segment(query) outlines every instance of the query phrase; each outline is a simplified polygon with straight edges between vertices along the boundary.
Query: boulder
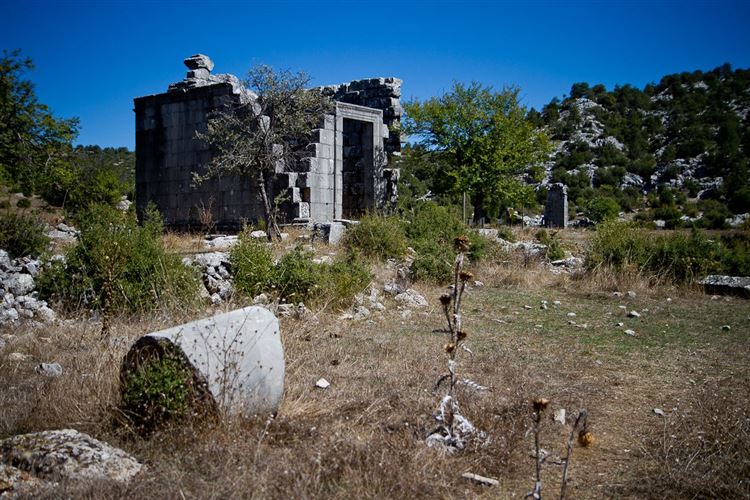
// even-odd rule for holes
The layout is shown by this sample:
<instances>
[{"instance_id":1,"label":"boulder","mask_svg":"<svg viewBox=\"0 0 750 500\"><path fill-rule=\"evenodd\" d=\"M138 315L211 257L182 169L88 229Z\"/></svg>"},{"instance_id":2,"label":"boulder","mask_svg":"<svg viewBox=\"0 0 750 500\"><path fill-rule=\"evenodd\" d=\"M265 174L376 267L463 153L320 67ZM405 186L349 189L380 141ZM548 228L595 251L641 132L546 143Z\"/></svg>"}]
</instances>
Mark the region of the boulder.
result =
<instances>
[{"instance_id":1,"label":"boulder","mask_svg":"<svg viewBox=\"0 0 750 500\"><path fill-rule=\"evenodd\" d=\"M4 280L3 287L16 296L26 295L34 289L34 281L31 275L27 274L14 273L7 276Z\"/></svg>"},{"instance_id":2,"label":"boulder","mask_svg":"<svg viewBox=\"0 0 750 500\"><path fill-rule=\"evenodd\" d=\"M750 298L750 277L740 277L720 275L709 275L697 283L704 287L704 291L708 294L717 295L735 295L747 298Z\"/></svg>"},{"instance_id":3,"label":"boulder","mask_svg":"<svg viewBox=\"0 0 750 500\"><path fill-rule=\"evenodd\" d=\"M251 306L149 334L137 340L125 357L121 370L121 391L125 394L128 390L126 382L132 376L137 376L139 369L155 357L161 359L168 355L176 355L189 364L193 372L192 385L198 392L204 389L207 402L224 415L250 415L276 411L282 398L285 365L277 318L268 310L261 307Z\"/></svg>"},{"instance_id":4,"label":"boulder","mask_svg":"<svg viewBox=\"0 0 750 500\"><path fill-rule=\"evenodd\" d=\"M127 482L142 470L143 466L133 457L124 451L97 440L90 436L72 429L64 429L12 436L0 442L0 463L11 464L16 468L27 472L40 479L51 481L70 480L112 480L120 482Z\"/></svg>"},{"instance_id":5,"label":"boulder","mask_svg":"<svg viewBox=\"0 0 750 500\"><path fill-rule=\"evenodd\" d=\"M425 307L429 305L426 299L414 289L409 289L404 292L397 294L394 298L396 301L408 307Z\"/></svg>"}]
</instances>

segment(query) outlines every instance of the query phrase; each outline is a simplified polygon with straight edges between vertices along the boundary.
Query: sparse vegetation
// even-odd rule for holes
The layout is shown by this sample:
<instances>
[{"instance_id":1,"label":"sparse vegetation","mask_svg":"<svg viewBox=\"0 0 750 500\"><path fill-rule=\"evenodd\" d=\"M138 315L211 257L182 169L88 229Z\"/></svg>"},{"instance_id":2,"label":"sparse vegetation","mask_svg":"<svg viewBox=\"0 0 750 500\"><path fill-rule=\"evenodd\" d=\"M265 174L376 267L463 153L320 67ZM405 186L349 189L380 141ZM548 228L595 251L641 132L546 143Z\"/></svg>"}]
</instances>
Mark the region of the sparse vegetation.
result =
<instances>
[{"instance_id":1,"label":"sparse vegetation","mask_svg":"<svg viewBox=\"0 0 750 500\"><path fill-rule=\"evenodd\" d=\"M43 297L51 298L72 311L82 307L101 310L106 318L116 311L142 312L161 308L182 307L197 303L198 282L193 270L183 265L179 256L165 251L161 241L163 227L159 214L153 210L149 211L143 226L139 226L134 216L103 206L90 208L78 221L80 235L78 243L67 252L65 262L55 261L45 268L38 281L38 287Z\"/></svg>"},{"instance_id":2,"label":"sparse vegetation","mask_svg":"<svg viewBox=\"0 0 750 500\"><path fill-rule=\"evenodd\" d=\"M750 270L746 256L749 244L747 235L739 233L735 236L728 236L712 239L699 230L659 234L622 223L612 223L599 226L592 242L592 247L587 257L587 264L590 269L609 267L620 272L635 272L655 281L679 283L691 282L697 278L714 273L747 275Z\"/></svg>"},{"instance_id":3,"label":"sparse vegetation","mask_svg":"<svg viewBox=\"0 0 750 500\"><path fill-rule=\"evenodd\" d=\"M45 225L32 214L7 211L0 214L0 249L6 250L12 258L27 256L37 257L44 253L49 244L49 239L44 233Z\"/></svg>"},{"instance_id":4,"label":"sparse vegetation","mask_svg":"<svg viewBox=\"0 0 750 500\"><path fill-rule=\"evenodd\" d=\"M206 380L201 380L181 351L166 341L157 341L145 337L139 342L148 343L148 347L137 351L135 355L128 354L124 361L124 369L121 373L119 410L130 425L136 430L147 435L165 426L183 423L188 419L197 417L204 418L216 414L215 403L207 388Z\"/></svg>"},{"instance_id":5,"label":"sparse vegetation","mask_svg":"<svg viewBox=\"0 0 750 500\"><path fill-rule=\"evenodd\" d=\"M286 253L275 264L271 250L267 244L249 236L246 230L240 238L240 243L233 248L231 253L232 271L236 288L251 298L260 293L265 293L283 301L293 303L303 302L307 306L328 305L338 308L350 305L354 295L363 291L372 279L370 264L354 253L348 253L331 264L313 262L313 253L298 246Z\"/></svg>"},{"instance_id":6,"label":"sparse vegetation","mask_svg":"<svg viewBox=\"0 0 750 500\"><path fill-rule=\"evenodd\" d=\"M408 244L403 222L397 218L374 214L368 214L360 218L359 223L349 228L345 235L344 245L350 249L358 252L366 256L382 260L389 258L400 258L405 255Z\"/></svg>"}]
</instances>

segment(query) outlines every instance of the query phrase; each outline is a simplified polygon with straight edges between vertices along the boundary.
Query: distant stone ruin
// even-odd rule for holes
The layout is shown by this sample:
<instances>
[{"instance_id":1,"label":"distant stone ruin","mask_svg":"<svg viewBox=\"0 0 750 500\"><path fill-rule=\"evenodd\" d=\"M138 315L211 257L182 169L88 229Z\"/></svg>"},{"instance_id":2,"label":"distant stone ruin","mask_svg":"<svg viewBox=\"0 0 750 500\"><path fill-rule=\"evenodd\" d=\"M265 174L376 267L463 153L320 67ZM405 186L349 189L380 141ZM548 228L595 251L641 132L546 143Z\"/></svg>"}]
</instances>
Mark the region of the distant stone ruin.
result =
<instances>
[{"instance_id":1,"label":"distant stone ruin","mask_svg":"<svg viewBox=\"0 0 750 500\"><path fill-rule=\"evenodd\" d=\"M544 226L552 228L566 228L568 224L568 210L567 187L561 183L555 183L548 186L547 200L545 205Z\"/></svg>"},{"instance_id":2,"label":"distant stone ruin","mask_svg":"<svg viewBox=\"0 0 750 500\"><path fill-rule=\"evenodd\" d=\"M134 99L136 119L136 210L141 217L149 203L154 203L162 214L167 226L174 229L199 228L208 213L217 230L237 230L245 222L257 222L263 215L262 203L251 179L232 176L207 181L196 187L192 186L193 172L203 172L212 158L212 151L206 143L196 139L196 132L206 129L209 113L228 101L242 103L254 98L235 75L210 73L215 65L207 56L198 54L183 61L189 70L184 80L171 84L167 92ZM335 102L334 113L321 116L319 128L312 131L313 141L309 148L310 156L297 165L278 166L272 196L287 195L279 222L313 223L355 218L367 211L389 206L396 201L399 170L388 167L400 153L401 80L390 77L368 79L318 88Z\"/></svg>"}]
</instances>

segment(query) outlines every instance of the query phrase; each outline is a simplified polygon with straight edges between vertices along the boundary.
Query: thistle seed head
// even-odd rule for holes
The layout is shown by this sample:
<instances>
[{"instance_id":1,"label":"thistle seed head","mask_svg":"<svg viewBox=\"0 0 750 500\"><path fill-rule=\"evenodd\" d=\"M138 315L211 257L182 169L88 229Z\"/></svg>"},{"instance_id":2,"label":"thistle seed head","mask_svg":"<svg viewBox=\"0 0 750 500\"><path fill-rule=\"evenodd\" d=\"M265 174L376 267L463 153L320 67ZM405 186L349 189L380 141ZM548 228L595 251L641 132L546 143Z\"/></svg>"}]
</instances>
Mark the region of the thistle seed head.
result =
<instances>
[{"instance_id":1,"label":"thistle seed head","mask_svg":"<svg viewBox=\"0 0 750 500\"><path fill-rule=\"evenodd\" d=\"M461 235L454 240L455 249L459 252L467 252L470 247L470 242L468 236L464 235Z\"/></svg>"},{"instance_id":2,"label":"thistle seed head","mask_svg":"<svg viewBox=\"0 0 750 500\"><path fill-rule=\"evenodd\" d=\"M549 404L549 400L544 398L538 398L533 401L533 409L539 412L543 411L547 408Z\"/></svg>"}]
</instances>

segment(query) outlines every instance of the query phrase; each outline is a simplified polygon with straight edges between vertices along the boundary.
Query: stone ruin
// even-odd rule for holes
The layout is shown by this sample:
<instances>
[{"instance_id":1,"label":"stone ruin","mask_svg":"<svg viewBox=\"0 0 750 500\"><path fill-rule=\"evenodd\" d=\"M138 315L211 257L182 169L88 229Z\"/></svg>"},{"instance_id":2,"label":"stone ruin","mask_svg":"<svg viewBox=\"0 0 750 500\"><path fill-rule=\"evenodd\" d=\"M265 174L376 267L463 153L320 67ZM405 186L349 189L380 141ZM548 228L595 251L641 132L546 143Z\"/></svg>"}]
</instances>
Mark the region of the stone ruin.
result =
<instances>
[{"instance_id":1,"label":"stone ruin","mask_svg":"<svg viewBox=\"0 0 750 500\"><path fill-rule=\"evenodd\" d=\"M566 228L568 224L568 210L567 187L561 183L556 183L548 185L548 190L544 216L544 226L552 228Z\"/></svg>"},{"instance_id":2,"label":"stone ruin","mask_svg":"<svg viewBox=\"0 0 750 500\"><path fill-rule=\"evenodd\" d=\"M183 61L189 70L184 80L170 85L167 92L134 99L136 119L136 210L141 217L149 203L154 203L163 216L166 226L175 229L201 228L201 215L209 213L218 230L238 230L244 222L257 222L263 215L262 203L251 179L229 176L207 181L198 186L192 186L193 172L203 172L213 156L210 146L196 138L196 131L206 130L209 113L227 101L243 104L256 97L236 76L228 74L212 74L214 63L206 56L198 54ZM367 211L391 206L396 200L399 169L389 167L400 154L401 80L390 77L359 80L339 85L326 86L316 89L333 99L335 106L333 113L321 116L319 128L312 131L312 143L309 147L310 155L299 164L278 166L271 196L286 195L289 201L282 206L279 223L316 223L355 218Z\"/></svg>"}]
</instances>

